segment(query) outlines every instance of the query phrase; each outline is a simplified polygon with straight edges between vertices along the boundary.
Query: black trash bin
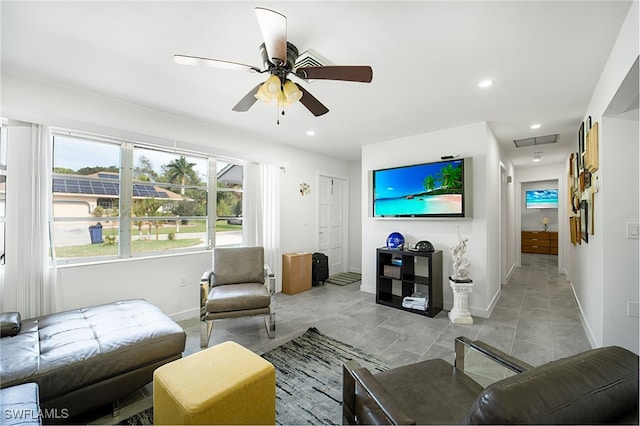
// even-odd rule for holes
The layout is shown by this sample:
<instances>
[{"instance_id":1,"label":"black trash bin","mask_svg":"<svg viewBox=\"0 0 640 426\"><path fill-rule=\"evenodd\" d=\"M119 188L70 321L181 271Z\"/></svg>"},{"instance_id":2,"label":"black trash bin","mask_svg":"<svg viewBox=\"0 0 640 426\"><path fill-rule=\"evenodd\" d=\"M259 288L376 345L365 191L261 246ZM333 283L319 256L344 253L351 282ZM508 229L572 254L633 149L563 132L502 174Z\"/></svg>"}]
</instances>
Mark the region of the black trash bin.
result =
<instances>
[{"instance_id":1,"label":"black trash bin","mask_svg":"<svg viewBox=\"0 0 640 426\"><path fill-rule=\"evenodd\" d=\"M95 225L93 225L89 226L89 231L91 240L91 244L100 244L103 242L102 235L102 226L99 222Z\"/></svg>"}]
</instances>

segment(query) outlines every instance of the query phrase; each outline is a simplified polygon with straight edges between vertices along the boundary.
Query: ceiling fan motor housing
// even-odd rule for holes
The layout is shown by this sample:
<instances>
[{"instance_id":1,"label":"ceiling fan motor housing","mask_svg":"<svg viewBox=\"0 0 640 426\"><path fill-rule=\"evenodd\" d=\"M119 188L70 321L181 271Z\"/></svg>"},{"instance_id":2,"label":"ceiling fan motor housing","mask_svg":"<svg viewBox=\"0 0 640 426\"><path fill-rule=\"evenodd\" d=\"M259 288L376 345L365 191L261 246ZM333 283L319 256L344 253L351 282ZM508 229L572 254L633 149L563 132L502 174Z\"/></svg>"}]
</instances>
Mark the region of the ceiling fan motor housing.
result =
<instances>
[{"instance_id":1,"label":"ceiling fan motor housing","mask_svg":"<svg viewBox=\"0 0 640 426\"><path fill-rule=\"evenodd\" d=\"M298 49L291 43L287 41L287 59L286 64L284 64L279 68L287 71L288 72L293 70L296 61L299 55ZM277 69L278 67L271 61L269 57L264 43L262 43L259 48L260 53L264 66L264 68L270 71Z\"/></svg>"}]
</instances>

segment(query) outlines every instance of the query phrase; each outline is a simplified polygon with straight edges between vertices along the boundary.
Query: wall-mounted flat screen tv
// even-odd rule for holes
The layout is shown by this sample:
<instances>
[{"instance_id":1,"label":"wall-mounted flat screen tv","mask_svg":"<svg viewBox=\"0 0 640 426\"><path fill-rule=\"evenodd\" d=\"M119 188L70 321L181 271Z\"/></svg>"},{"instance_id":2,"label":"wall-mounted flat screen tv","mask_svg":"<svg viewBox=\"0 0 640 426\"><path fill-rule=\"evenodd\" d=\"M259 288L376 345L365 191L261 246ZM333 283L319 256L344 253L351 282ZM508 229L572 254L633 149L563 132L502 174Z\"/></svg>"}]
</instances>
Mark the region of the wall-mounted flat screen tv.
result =
<instances>
[{"instance_id":1,"label":"wall-mounted flat screen tv","mask_svg":"<svg viewBox=\"0 0 640 426\"><path fill-rule=\"evenodd\" d=\"M373 217L465 217L465 204L464 159L421 164L377 170L373 170Z\"/></svg>"},{"instance_id":2,"label":"wall-mounted flat screen tv","mask_svg":"<svg viewBox=\"0 0 640 426\"><path fill-rule=\"evenodd\" d=\"M544 189L542 190L526 190L526 209L535 209L558 208L558 189Z\"/></svg>"}]
</instances>

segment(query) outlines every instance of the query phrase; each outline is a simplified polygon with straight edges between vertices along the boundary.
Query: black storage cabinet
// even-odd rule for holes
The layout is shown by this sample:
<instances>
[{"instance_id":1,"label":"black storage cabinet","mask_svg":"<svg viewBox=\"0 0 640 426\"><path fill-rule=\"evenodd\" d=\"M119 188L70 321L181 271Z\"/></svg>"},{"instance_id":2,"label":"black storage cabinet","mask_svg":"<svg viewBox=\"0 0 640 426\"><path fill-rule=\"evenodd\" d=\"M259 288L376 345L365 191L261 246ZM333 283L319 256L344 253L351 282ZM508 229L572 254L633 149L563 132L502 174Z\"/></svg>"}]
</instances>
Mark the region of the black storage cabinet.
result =
<instances>
[{"instance_id":1,"label":"black storage cabinet","mask_svg":"<svg viewBox=\"0 0 640 426\"><path fill-rule=\"evenodd\" d=\"M433 252L420 252L395 249L379 248L377 252L377 258L376 303L431 317L436 316L443 308L443 275L442 271L443 255L441 249ZM402 307L403 297L411 296L418 286L429 296L429 308L425 311ZM416 258L422 258L426 260L426 270L422 271L423 275L416 274ZM399 283L398 294L394 293L393 284L394 280Z\"/></svg>"}]
</instances>

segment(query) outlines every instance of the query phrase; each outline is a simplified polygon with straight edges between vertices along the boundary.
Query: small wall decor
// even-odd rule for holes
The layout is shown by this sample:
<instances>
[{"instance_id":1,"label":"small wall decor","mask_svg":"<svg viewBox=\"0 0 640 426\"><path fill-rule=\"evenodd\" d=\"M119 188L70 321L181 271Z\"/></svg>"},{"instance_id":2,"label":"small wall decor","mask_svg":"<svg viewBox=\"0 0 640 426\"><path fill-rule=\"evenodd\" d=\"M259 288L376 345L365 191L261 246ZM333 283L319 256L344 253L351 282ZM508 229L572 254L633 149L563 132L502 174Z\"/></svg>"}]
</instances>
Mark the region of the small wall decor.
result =
<instances>
[{"instance_id":1,"label":"small wall decor","mask_svg":"<svg viewBox=\"0 0 640 426\"><path fill-rule=\"evenodd\" d=\"M308 195L310 194L310 188L309 184L303 182L303 183L300 184L300 192L301 196Z\"/></svg>"},{"instance_id":2,"label":"small wall decor","mask_svg":"<svg viewBox=\"0 0 640 426\"><path fill-rule=\"evenodd\" d=\"M584 154L585 150L585 124L586 123L582 122L579 129L578 134L578 143L577 164L577 168L582 168L582 158Z\"/></svg>"},{"instance_id":3,"label":"small wall decor","mask_svg":"<svg viewBox=\"0 0 640 426\"><path fill-rule=\"evenodd\" d=\"M579 217L575 216L571 216L573 217L570 217L570 232L571 242L574 246L580 243L580 238L581 238L579 234L580 230Z\"/></svg>"},{"instance_id":4,"label":"small wall decor","mask_svg":"<svg viewBox=\"0 0 640 426\"><path fill-rule=\"evenodd\" d=\"M584 169L592 173L596 172L599 168L599 152L598 154L599 146L598 124L596 121L590 129L586 137L586 149L584 159Z\"/></svg>"},{"instance_id":5,"label":"small wall decor","mask_svg":"<svg viewBox=\"0 0 640 426\"><path fill-rule=\"evenodd\" d=\"M589 233L594 236L595 230L595 193L591 191L591 198L590 209L591 207L590 216L590 229Z\"/></svg>"},{"instance_id":6,"label":"small wall decor","mask_svg":"<svg viewBox=\"0 0 640 426\"><path fill-rule=\"evenodd\" d=\"M581 210L580 213L580 228L582 239L588 244L589 236L589 204L587 200L581 200L580 205Z\"/></svg>"}]
</instances>

